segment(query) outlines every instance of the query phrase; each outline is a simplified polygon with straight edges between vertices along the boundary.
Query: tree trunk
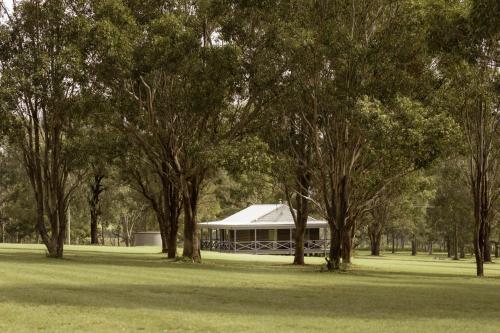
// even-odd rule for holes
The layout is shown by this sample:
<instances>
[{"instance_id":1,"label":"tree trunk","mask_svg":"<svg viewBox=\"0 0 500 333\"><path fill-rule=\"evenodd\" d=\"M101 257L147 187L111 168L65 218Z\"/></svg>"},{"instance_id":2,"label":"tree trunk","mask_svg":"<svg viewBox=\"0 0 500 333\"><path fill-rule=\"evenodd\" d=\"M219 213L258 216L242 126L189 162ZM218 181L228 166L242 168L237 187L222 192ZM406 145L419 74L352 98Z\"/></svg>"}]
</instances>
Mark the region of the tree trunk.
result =
<instances>
[{"instance_id":1,"label":"tree trunk","mask_svg":"<svg viewBox=\"0 0 500 333\"><path fill-rule=\"evenodd\" d=\"M94 215L92 211L91 212L91 244L97 245L99 243L98 240L98 220L97 216Z\"/></svg>"},{"instance_id":2,"label":"tree trunk","mask_svg":"<svg viewBox=\"0 0 500 333\"><path fill-rule=\"evenodd\" d=\"M484 239L484 248L483 252L484 258L484 262L492 262L491 251L491 244L490 240L491 226L488 222L485 228Z\"/></svg>"},{"instance_id":3,"label":"tree trunk","mask_svg":"<svg viewBox=\"0 0 500 333\"><path fill-rule=\"evenodd\" d=\"M454 242L453 240L454 250L453 248L454 255L453 259L455 260L459 260L458 245L458 228L456 223L455 221L454 230Z\"/></svg>"},{"instance_id":4,"label":"tree trunk","mask_svg":"<svg viewBox=\"0 0 500 333\"><path fill-rule=\"evenodd\" d=\"M295 243L294 261L293 262L294 265L303 265L305 264L304 259L304 240L305 230L306 229L302 228L300 230L296 228L294 237Z\"/></svg>"},{"instance_id":5,"label":"tree trunk","mask_svg":"<svg viewBox=\"0 0 500 333\"><path fill-rule=\"evenodd\" d=\"M347 230L342 233L342 251L341 249L342 263L345 264L350 264L351 262L352 242L352 235L350 230Z\"/></svg>"},{"instance_id":6,"label":"tree trunk","mask_svg":"<svg viewBox=\"0 0 500 333\"><path fill-rule=\"evenodd\" d=\"M376 208L371 211L371 216L372 214L373 221L368 227L368 233L370 241L371 256L380 256L380 248L382 240L381 241L382 235L382 231L384 227L387 223L388 217L388 205L383 205ZM389 236L387 233L387 244L389 244Z\"/></svg>"},{"instance_id":7,"label":"tree trunk","mask_svg":"<svg viewBox=\"0 0 500 333\"><path fill-rule=\"evenodd\" d=\"M296 213L292 212L294 217L295 229L295 234L294 236L295 246L294 258L293 265L304 265L304 240L309 211L309 201L308 201L310 182L309 175L307 174L307 170L300 168L297 172L297 193L295 197L296 205ZM290 209L294 210L291 206Z\"/></svg>"},{"instance_id":8,"label":"tree trunk","mask_svg":"<svg viewBox=\"0 0 500 333\"><path fill-rule=\"evenodd\" d=\"M380 254L380 248L381 238L382 234L381 231L377 232L378 231L373 231L369 233L370 241L371 256L379 256Z\"/></svg>"},{"instance_id":9,"label":"tree trunk","mask_svg":"<svg viewBox=\"0 0 500 333\"><path fill-rule=\"evenodd\" d=\"M429 255L432 255L433 253L433 243L431 240L429 243Z\"/></svg>"},{"instance_id":10,"label":"tree trunk","mask_svg":"<svg viewBox=\"0 0 500 333\"><path fill-rule=\"evenodd\" d=\"M157 212L156 210L157 220L158 224L161 238L162 246L162 253L168 253L168 245L167 238L168 240L168 235L167 228L168 230L167 221L167 217L165 216L165 212L160 208L158 208Z\"/></svg>"},{"instance_id":11,"label":"tree trunk","mask_svg":"<svg viewBox=\"0 0 500 333\"><path fill-rule=\"evenodd\" d=\"M5 238L6 240L5 233L5 222L3 221L2 220L1 225L2 234L1 241L3 243L5 243Z\"/></svg>"},{"instance_id":12,"label":"tree trunk","mask_svg":"<svg viewBox=\"0 0 500 333\"><path fill-rule=\"evenodd\" d=\"M170 259L175 259L177 255L177 238L180 212L181 208L180 204L182 200L181 201L179 190L174 182L170 182L167 195L168 197L168 220L169 218L168 227L169 227L168 231L167 248L168 248L167 257Z\"/></svg>"},{"instance_id":13,"label":"tree trunk","mask_svg":"<svg viewBox=\"0 0 500 333\"><path fill-rule=\"evenodd\" d=\"M44 117L44 148L40 143L40 138L41 134L39 124L38 115L33 115L33 128L29 127L30 135L30 147L23 147L25 165L34 193L36 204L36 227L42 240L48 251L47 256L54 258L62 258L65 238L67 217L66 213L67 207L67 199L65 191L65 181L67 178L67 171L62 167L63 163L61 153L61 128L58 126L49 126ZM45 224L46 219L50 225L50 236Z\"/></svg>"},{"instance_id":14,"label":"tree trunk","mask_svg":"<svg viewBox=\"0 0 500 333\"><path fill-rule=\"evenodd\" d=\"M396 236L395 238L395 234L396 233L392 232L392 246L391 253L394 254L395 252L395 246L396 240L395 241Z\"/></svg>"},{"instance_id":15,"label":"tree trunk","mask_svg":"<svg viewBox=\"0 0 500 333\"><path fill-rule=\"evenodd\" d=\"M168 249L167 253L167 257L170 259L175 259L177 254L177 230L178 226L176 224L175 229L175 231L173 227L170 233L169 234L167 248Z\"/></svg>"},{"instance_id":16,"label":"tree trunk","mask_svg":"<svg viewBox=\"0 0 500 333\"><path fill-rule=\"evenodd\" d=\"M104 188L102 185L102 181L105 175L94 175L92 183L90 185L90 196L88 201L90 209L90 224L91 230L90 234L91 238L91 245L98 245L98 219L101 213L100 208L100 196L104 190Z\"/></svg>"},{"instance_id":17,"label":"tree trunk","mask_svg":"<svg viewBox=\"0 0 500 333\"><path fill-rule=\"evenodd\" d=\"M339 230L335 226L331 221L330 224L330 246L329 261L328 270L336 270L340 269L341 255L341 234Z\"/></svg>"},{"instance_id":18,"label":"tree trunk","mask_svg":"<svg viewBox=\"0 0 500 333\"><path fill-rule=\"evenodd\" d=\"M105 228L104 224L101 224L101 240L103 247L105 244Z\"/></svg>"},{"instance_id":19,"label":"tree trunk","mask_svg":"<svg viewBox=\"0 0 500 333\"><path fill-rule=\"evenodd\" d=\"M417 254L417 242L416 237L414 234L411 241L411 254L412 256L416 256Z\"/></svg>"},{"instance_id":20,"label":"tree trunk","mask_svg":"<svg viewBox=\"0 0 500 333\"><path fill-rule=\"evenodd\" d=\"M197 177L193 177L186 182L183 197L184 219L184 238L183 257L188 258L195 262L201 262L200 239L199 231L197 223L197 210L200 181Z\"/></svg>"},{"instance_id":21,"label":"tree trunk","mask_svg":"<svg viewBox=\"0 0 500 333\"><path fill-rule=\"evenodd\" d=\"M479 232L475 232L474 237L474 251L476 262L476 273L478 277L480 277L484 276L484 264L483 260L484 258L481 249L480 242L479 238L480 238Z\"/></svg>"}]
</instances>

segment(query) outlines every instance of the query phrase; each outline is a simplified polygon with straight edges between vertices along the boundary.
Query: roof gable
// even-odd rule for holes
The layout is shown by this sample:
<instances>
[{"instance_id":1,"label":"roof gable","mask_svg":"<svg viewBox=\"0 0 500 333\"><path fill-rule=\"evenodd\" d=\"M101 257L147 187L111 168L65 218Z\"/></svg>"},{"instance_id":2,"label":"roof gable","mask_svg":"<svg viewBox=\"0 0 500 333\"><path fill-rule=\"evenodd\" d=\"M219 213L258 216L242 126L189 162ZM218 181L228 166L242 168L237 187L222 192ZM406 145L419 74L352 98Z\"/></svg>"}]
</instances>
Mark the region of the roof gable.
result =
<instances>
[{"instance_id":1,"label":"roof gable","mask_svg":"<svg viewBox=\"0 0 500 333\"><path fill-rule=\"evenodd\" d=\"M198 223L201 227L205 227L219 229L289 229L295 228L295 225L289 206L282 204L264 204L260 205L252 205L220 221ZM308 217L307 228L327 228L328 226L327 222Z\"/></svg>"},{"instance_id":2,"label":"roof gable","mask_svg":"<svg viewBox=\"0 0 500 333\"><path fill-rule=\"evenodd\" d=\"M277 209L281 205L266 204L261 205L252 205L224 219L219 222L229 223L227 224L236 223L250 223L254 222L259 219Z\"/></svg>"},{"instance_id":3,"label":"roof gable","mask_svg":"<svg viewBox=\"0 0 500 333\"><path fill-rule=\"evenodd\" d=\"M228 224L236 224L240 225L243 224L274 223L283 222L294 223L293 217L288 206L283 204L263 204L259 205L252 205L218 222ZM309 216L308 221L315 221L315 219Z\"/></svg>"}]
</instances>

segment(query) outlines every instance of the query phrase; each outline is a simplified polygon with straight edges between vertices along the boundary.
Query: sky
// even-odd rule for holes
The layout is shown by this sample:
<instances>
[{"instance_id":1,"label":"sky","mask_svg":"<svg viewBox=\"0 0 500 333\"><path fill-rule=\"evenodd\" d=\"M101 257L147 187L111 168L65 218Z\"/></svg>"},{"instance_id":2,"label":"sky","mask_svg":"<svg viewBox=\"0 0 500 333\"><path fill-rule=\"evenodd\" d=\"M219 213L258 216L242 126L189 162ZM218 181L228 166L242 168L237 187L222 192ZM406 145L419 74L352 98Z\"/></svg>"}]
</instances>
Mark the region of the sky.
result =
<instances>
[{"instance_id":1,"label":"sky","mask_svg":"<svg viewBox=\"0 0 500 333\"><path fill-rule=\"evenodd\" d=\"M4 7L8 8L6 9L10 11L12 8L12 4L13 0L3 0L4 5L6 6ZM2 1L2 0L0 0L1 3Z\"/></svg>"}]
</instances>

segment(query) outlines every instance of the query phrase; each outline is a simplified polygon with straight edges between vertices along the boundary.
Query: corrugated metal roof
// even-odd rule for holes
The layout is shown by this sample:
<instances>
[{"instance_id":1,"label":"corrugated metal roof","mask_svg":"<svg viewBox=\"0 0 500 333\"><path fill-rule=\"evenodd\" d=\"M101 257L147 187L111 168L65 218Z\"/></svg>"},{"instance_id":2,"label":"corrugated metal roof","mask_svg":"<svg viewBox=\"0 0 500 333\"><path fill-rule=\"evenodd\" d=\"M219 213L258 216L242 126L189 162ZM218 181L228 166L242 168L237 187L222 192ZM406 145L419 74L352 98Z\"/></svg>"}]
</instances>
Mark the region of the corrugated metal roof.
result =
<instances>
[{"instance_id":1,"label":"corrugated metal roof","mask_svg":"<svg viewBox=\"0 0 500 333\"><path fill-rule=\"evenodd\" d=\"M243 229L248 228L295 228L293 217L288 206L283 204L261 204L259 205L252 205L220 221L200 223L201 227L226 228L239 228ZM326 227L328 226L326 221L319 221L309 216L308 221L308 227Z\"/></svg>"}]
</instances>

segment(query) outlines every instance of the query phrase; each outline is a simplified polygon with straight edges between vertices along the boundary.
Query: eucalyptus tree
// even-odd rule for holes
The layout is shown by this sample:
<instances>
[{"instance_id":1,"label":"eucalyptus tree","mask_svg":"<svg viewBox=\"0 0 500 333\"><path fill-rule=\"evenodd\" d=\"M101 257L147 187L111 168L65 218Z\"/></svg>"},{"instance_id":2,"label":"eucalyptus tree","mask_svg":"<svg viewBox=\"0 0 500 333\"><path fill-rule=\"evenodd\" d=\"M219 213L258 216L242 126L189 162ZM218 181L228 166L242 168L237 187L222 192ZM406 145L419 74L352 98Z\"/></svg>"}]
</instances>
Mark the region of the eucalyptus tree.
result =
<instances>
[{"instance_id":1,"label":"eucalyptus tree","mask_svg":"<svg viewBox=\"0 0 500 333\"><path fill-rule=\"evenodd\" d=\"M111 36L107 33L112 26L109 16L115 19L120 16L115 11L120 8L118 1L90 2L64 0L56 1L28 0L17 3L7 20L2 20L2 52L1 59L2 75L0 81L2 96L2 111L11 114L15 130L10 137L22 154L22 161L31 184L36 204L36 228L51 257L62 258L67 224L67 210L71 196L81 180L80 167L85 157L80 154L78 142L81 134L80 129L88 111L82 108L82 101L98 71L111 62L112 49L107 47ZM100 47L108 49L105 54L92 43L100 40ZM90 35L98 38L93 40Z\"/></svg>"},{"instance_id":2,"label":"eucalyptus tree","mask_svg":"<svg viewBox=\"0 0 500 333\"><path fill-rule=\"evenodd\" d=\"M436 184L437 186L435 195L431 202L432 209L429 209L427 220L432 234L434 235L433 240L437 240L437 236L451 240L453 247L452 253L456 259L465 257L465 248L472 245L471 237L473 233L472 230L473 212L467 180L467 165L462 158L456 158L451 160L444 162L436 169Z\"/></svg>"},{"instance_id":3,"label":"eucalyptus tree","mask_svg":"<svg viewBox=\"0 0 500 333\"><path fill-rule=\"evenodd\" d=\"M425 104L433 82L430 67L430 60L425 52L425 35L423 9L413 2L375 1L366 2L324 1L277 1L272 4L264 3L252 4L236 2L235 13L238 20L230 25L231 37L244 48L245 67L250 78L250 96L257 96L252 102L266 111L261 118L267 122L264 137L270 147L283 156L277 178L287 186L290 200L293 196L302 219L296 219L297 229L306 225L308 206L312 203L329 222L332 235L331 256L335 268L339 267L342 247L344 262L350 262L350 251L357 219L368 211L376 196L382 192L385 184L413 169L423 167L440 153L439 142L431 148L430 137L439 138L449 121L440 122L440 115L434 116ZM414 134L405 123L418 128ZM299 231L296 246L301 244ZM383 167L385 174L378 172ZM397 95L408 95L406 99Z\"/></svg>"},{"instance_id":4,"label":"eucalyptus tree","mask_svg":"<svg viewBox=\"0 0 500 333\"><path fill-rule=\"evenodd\" d=\"M143 157L147 167L136 173L136 178L145 180L145 173L156 177L164 207L174 207L181 198L184 222L184 243L183 256L198 262L201 258L199 246L199 230L197 224L197 214L200 192L208 176L219 166L225 162L224 154L235 138L239 136L246 119L241 103L241 91L239 85L242 74L239 64L237 47L216 33L219 28L217 3L198 1L173 1L161 7L154 18L147 21L137 44L137 60L133 77L125 84L129 104L122 118L122 125L130 140ZM168 201L169 191L175 191L175 201ZM170 223L169 229L176 223Z\"/></svg>"},{"instance_id":5,"label":"eucalyptus tree","mask_svg":"<svg viewBox=\"0 0 500 333\"><path fill-rule=\"evenodd\" d=\"M449 122L443 116L434 114L425 104L425 97L430 87L423 78L430 78L429 60L422 48L426 39L421 26L423 19L422 15L414 15L422 9L410 2L377 1L345 3L341 1L323 2L304 3L300 9L306 44L309 55L302 58L314 64L315 71L307 86L309 101L302 107L311 107L309 127L314 129L312 141L315 169L312 182L316 185L315 201L330 224L331 238L330 256L333 269L339 269L341 260L350 264L352 240L358 219L369 210L375 199L383 190L388 183L412 170L424 167L440 153L443 142L439 140L447 133ZM409 97L397 97L405 94Z\"/></svg>"},{"instance_id":6,"label":"eucalyptus tree","mask_svg":"<svg viewBox=\"0 0 500 333\"><path fill-rule=\"evenodd\" d=\"M72 168L68 142L72 139L72 120L69 114L75 111L75 100L77 101L80 82L79 71L82 64L79 53L75 47L76 35L75 24L83 9L77 7L67 11L62 2L27 1L18 5L5 27L9 32L8 37L1 42L10 50L2 59L2 86L10 88L10 108L20 129L17 143L22 150L23 161L33 189L37 205L36 227L51 257L62 257L66 228L66 212L70 196L76 185L70 182L69 172ZM50 223L47 229L46 220Z\"/></svg>"},{"instance_id":7,"label":"eucalyptus tree","mask_svg":"<svg viewBox=\"0 0 500 333\"><path fill-rule=\"evenodd\" d=\"M440 3L439 11L436 11L435 22L429 38L430 44L436 52L436 69L442 80L438 98L440 106L454 116L460 127L465 145L465 155L468 160L468 177L474 215L474 248L476 260L476 276L484 276L483 262L491 260L489 241L492 222L494 218L494 206L500 195L500 134L498 130L500 123L498 112L500 108L500 93L499 89L500 71L500 27L498 20L500 9L498 2L492 1L464 1L452 5Z\"/></svg>"},{"instance_id":8,"label":"eucalyptus tree","mask_svg":"<svg viewBox=\"0 0 500 333\"><path fill-rule=\"evenodd\" d=\"M308 216L315 207L311 207L313 186L312 181L312 171L314 167L314 153L313 144L315 133L315 124L311 99L311 91L317 82L320 64L319 58L314 56L317 50L311 42L311 34L307 14L313 6L313 2L293 1L257 2L251 3L235 1L228 11L222 32L242 49L242 60L247 76L247 87L256 121L260 126L257 131L264 142L269 145L269 151L274 160L273 167L269 170L274 179L282 188L295 224L294 247L294 264L304 265L304 239Z\"/></svg>"},{"instance_id":9,"label":"eucalyptus tree","mask_svg":"<svg viewBox=\"0 0 500 333\"><path fill-rule=\"evenodd\" d=\"M370 252L372 256L379 256L382 240L382 236L384 232L388 233L393 221L397 220L398 215L400 215L400 205L405 185L403 181L397 181L387 186L375 199L367 215L362 219L367 225L367 231L370 242Z\"/></svg>"},{"instance_id":10,"label":"eucalyptus tree","mask_svg":"<svg viewBox=\"0 0 500 333\"><path fill-rule=\"evenodd\" d=\"M115 190L111 186L115 184L111 178L115 177L119 177L120 171L123 167L121 157L127 153L126 139L113 125L113 109L111 105L111 101L104 101L101 96L96 96L100 90L96 90L92 95L87 97L86 108L93 110L85 124L81 125L81 137L79 141L79 151L86 157L83 164L82 164L86 172L85 177L85 182L87 193L86 199L88 206L88 212L90 216L90 244L98 244L98 227L100 218L103 214L102 197L105 191L111 191Z\"/></svg>"}]
</instances>

